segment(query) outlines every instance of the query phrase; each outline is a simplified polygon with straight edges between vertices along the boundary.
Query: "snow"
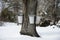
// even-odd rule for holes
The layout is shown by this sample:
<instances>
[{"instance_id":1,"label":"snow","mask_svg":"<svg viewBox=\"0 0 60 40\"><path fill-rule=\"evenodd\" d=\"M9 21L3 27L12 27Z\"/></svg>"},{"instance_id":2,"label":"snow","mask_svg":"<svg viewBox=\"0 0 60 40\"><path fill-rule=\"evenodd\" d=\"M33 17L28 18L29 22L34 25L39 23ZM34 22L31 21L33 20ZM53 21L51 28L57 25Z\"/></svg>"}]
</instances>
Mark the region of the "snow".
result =
<instances>
[{"instance_id":1,"label":"snow","mask_svg":"<svg viewBox=\"0 0 60 40\"><path fill-rule=\"evenodd\" d=\"M17 25L16 23L4 22L3 26L0 26L0 40L60 40L60 28L57 28L59 27L52 25L54 26L43 27L39 27L39 25L36 29L38 33L41 37L33 37L25 35L22 35L19 33L21 29L21 25Z\"/></svg>"},{"instance_id":2,"label":"snow","mask_svg":"<svg viewBox=\"0 0 60 40\"><path fill-rule=\"evenodd\" d=\"M37 31L39 35L40 35L44 38L44 37L48 38L52 38L60 36L60 28L57 28L57 27L53 25L54 26L50 26L43 28L45 27L37 27ZM53 27L54 27L54 28L53 29ZM40 31L40 32L39 33L39 31ZM44 36L42 36L42 35L43 35Z\"/></svg>"}]
</instances>

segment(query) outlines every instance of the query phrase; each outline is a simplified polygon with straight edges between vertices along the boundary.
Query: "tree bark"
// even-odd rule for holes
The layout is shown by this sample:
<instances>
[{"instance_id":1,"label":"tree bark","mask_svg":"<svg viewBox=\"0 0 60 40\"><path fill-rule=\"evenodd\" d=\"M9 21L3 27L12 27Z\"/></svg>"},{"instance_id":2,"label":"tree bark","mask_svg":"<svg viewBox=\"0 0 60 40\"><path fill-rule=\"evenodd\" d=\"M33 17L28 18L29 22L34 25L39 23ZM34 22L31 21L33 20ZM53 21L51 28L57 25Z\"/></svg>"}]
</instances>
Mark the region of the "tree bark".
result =
<instances>
[{"instance_id":1,"label":"tree bark","mask_svg":"<svg viewBox=\"0 0 60 40\"><path fill-rule=\"evenodd\" d=\"M36 15L36 11L37 1L35 0L23 0L24 4L24 10L23 21L21 31L20 33L26 35L34 36L35 38L35 36L38 37L39 37L39 36L36 31L36 22L35 24L36 20L36 16L34 16L34 24L30 24L29 21L28 13L29 14L33 14ZM33 13L31 13L31 12L32 12Z\"/></svg>"}]
</instances>

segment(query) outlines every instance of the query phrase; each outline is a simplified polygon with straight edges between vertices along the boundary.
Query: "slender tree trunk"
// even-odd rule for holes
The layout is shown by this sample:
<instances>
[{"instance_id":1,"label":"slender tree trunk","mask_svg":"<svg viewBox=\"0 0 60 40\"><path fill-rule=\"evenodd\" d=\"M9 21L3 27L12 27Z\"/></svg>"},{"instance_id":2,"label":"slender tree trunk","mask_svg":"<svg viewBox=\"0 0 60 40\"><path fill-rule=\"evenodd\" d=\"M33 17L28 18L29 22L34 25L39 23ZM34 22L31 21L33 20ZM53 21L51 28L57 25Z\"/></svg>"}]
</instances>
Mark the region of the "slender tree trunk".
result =
<instances>
[{"instance_id":1,"label":"slender tree trunk","mask_svg":"<svg viewBox=\"0 0 60 40\"><path fill-rule=\"evenodd\" d=\"M18 3L19 5L18 1L14 1L15 3L14 4L14 8L15 18L16 20L15 21L18 25L18 9L19 11L18 6L19 6Z\"/></svg>"},{"instance_id":2,"label":"slender tree trunk","mask_svg":"<svg viewBox=\"0 0 60 40\"><path fill-rule=\"evenodd\" d=\"M24 9L24 13L23 18L23 22L22 26L21 31L20 33L26 35L34 36L39 37L39 36L36 31L36 22L35 24L36 20L36 16L34 16L34 24L30 24L29 21L28 13L29 14L33 14L36 15L36 11L37 1L35 0L23 0L24 2L24 6L25 4ZM31 12L32 12L33 13L31 13Z\"/></svg>"}]
</instances>

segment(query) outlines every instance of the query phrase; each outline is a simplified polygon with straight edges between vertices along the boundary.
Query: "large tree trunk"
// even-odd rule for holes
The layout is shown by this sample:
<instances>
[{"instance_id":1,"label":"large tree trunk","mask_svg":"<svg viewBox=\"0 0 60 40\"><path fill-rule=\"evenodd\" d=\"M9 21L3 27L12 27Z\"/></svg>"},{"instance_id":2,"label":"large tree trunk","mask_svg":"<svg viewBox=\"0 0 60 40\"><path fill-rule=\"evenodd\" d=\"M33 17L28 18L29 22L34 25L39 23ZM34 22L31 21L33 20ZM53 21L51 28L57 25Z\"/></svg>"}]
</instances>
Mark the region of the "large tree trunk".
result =
<instances>
[{"instance_id":1,"label":"large tree trunk","mask_svg":"<svg viewBox=\"0 0 60 40\"><path fill-rule=\"evenodd\" d=\"M35 21L34 19L34 24L31 24L30 25L29 20L28 14L33 14L36 15L36 11L37 1L35 0L23 0L25 6L24 7L24 13L23 18L23 22L22 26L21 31L20 33L26 35L34 36L39 37L39 36L36 31L36 25L35 20L36 22L36 16L34 17ZM31 12L32 12L33 13L31 13Z\"/></svg>"}]
</instances>

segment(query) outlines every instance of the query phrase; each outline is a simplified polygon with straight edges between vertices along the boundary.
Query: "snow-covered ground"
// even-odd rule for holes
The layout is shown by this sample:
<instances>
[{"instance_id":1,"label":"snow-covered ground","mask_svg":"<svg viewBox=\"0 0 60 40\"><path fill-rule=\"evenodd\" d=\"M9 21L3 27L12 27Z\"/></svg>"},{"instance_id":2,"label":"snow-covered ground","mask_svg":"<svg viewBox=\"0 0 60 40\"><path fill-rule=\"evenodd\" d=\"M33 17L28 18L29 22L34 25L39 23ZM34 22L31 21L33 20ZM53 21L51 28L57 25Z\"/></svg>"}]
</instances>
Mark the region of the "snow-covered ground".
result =
<instances>
[{"instance_id":1,"label":"snow-covered ground","mask_svg":"<svg viewBox=\"0 0 60 40\"><path fill-rule=\"evenodd\" d=\"M0 26L0 40L60 40L60 28L57 27L53 25L54 26L42 27L37 27L36 29L38 33L41 37L33 37L25 35L22 35L19 33L21 29L21 25L16 25L18 24L14 23L5 22L3 26ZM53 29L53 27L54 27L54 28Z\"/></svg>"}]
</instances>

